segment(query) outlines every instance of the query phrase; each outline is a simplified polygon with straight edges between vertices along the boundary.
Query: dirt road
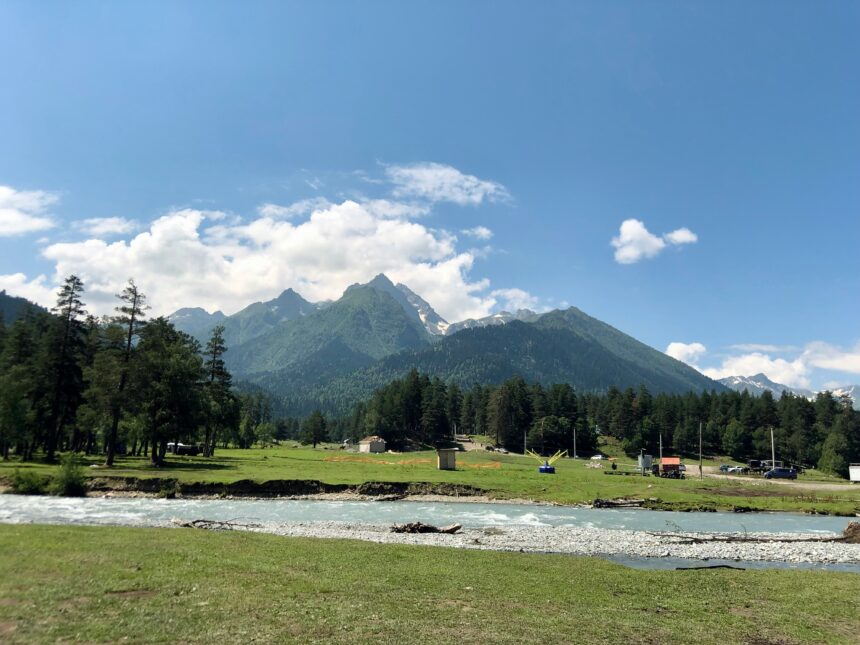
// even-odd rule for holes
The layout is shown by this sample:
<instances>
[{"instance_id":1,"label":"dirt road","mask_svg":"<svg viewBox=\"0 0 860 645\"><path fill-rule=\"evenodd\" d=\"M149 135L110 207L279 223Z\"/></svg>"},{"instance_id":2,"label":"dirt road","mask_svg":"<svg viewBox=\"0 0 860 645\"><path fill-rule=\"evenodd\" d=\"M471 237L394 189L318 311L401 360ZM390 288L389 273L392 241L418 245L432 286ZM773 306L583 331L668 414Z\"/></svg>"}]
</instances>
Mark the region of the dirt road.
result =
<instances>
[{"instance_id":1,"label":"dirt road","mask_svg":"<svg viewBox=\"0 0 860 645\"><path fill-rule=\"evenodd\" d=\"M848 482L840 483L805 481L802 474L798 480L776 479L766 480L762 478L729 474L719 472L718 467L704 466L704 477L723 479L727 481L733 481L753 485L769 486L774 485L800 489L825 491L860 492L860 487L855 486ZM698 464L687 465L687 478L700 477Z\"/></svg>"}]
</instances>

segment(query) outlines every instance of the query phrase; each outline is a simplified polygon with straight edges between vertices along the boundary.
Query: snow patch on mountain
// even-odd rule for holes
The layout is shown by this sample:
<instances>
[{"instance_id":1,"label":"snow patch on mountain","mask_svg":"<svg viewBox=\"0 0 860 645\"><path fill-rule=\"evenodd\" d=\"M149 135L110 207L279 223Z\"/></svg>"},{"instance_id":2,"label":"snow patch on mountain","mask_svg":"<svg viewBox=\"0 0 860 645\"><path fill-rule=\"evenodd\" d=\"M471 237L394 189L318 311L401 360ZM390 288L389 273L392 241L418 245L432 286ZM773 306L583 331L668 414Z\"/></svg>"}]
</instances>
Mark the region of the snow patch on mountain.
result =
<instances>
[{"instance_id":1,"label":"snow patch on mountain","mask_svg":"<svg viewBox=\"0 0 860 645\"><path fill-rule=\"evenodd\" d=\"M860 385L848 385L824 390L816 391L800 388L794 388L773 381L764 374L760 373L752 376L732 376L717 380L722 384L731 389L741 392L745 391L755 396L760 396L766 391L771 392L775 398L780 398L786 392L812 400L818 393L828 391L836 398L848 398L855 409L860 409Z\"/></svg>"},{"instance_id":2,"label":"snow patch on mountain","mask_svg":"<svg viewBox=\"0 0 860 645\"><path fill-rule=\"evenodd\" d=\"M450 335L462 330L483 327L498 325L503 325L515 320L526 322L532 322L541 316L533 311L526 309L520 309L513 313L502 311L480 319L469 319L449 325L446 335Z\"/></svg>"}]
</instances>

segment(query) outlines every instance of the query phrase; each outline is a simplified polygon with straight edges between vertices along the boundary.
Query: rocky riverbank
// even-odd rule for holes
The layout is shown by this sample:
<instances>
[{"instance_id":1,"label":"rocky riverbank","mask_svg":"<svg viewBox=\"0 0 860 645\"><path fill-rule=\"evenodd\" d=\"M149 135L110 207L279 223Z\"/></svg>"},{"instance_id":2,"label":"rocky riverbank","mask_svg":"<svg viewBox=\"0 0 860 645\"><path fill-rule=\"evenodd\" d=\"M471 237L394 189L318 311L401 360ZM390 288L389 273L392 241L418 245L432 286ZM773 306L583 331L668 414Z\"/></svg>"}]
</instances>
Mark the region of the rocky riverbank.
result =
<instances>
[{"instance_id":1,"label":"rocky riverbank","mask_svg":"<svg viewBox=\"0 0 860 645\"><path fill-rule=\"evenodd\" d=\"M860 564L860 544L818 541L822 535L804 534L735 534L739 537L760 537L772 540L765 542L717 542L707 541L711 534L693 533L676 534L621 530L568 527L527 526L465 528L455 534L412 534L392 533L389 526L356 524L343 522L308 522L304 523L264 524L247 529L287 536L352 539L376 542L538 553L556 553L587 556L626 556L656 558L663 557L768 562L831 564ZM810 541L796 541L804 537Z\"/></svg>"}]
</instances>

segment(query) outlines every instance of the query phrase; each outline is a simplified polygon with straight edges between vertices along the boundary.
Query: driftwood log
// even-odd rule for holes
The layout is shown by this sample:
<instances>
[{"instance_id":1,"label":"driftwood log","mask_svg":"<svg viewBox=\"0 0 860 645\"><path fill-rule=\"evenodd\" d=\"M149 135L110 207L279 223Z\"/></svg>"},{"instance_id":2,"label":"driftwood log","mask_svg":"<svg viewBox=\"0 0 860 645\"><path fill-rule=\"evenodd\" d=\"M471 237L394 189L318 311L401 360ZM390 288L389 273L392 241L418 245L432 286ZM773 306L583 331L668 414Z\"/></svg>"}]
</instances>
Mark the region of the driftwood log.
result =
<instances>
[{"instance_id":1,"label":"driftwood log","mask_svg":"<svg viewBox=\"0 0 860 645\"><path fill-rule=\"evenodd\" d=\"M597 498L592 503L593 508L635 508L643 506L646 500L642 499L618 499L614 500Z\"/></svg>"},{"instance_id":2,"label":"driftwood log","mask_svg":"<svg viewBox=\"0 0 860 645\"><path fill-rule=\"evenodd\" d=\"M258 528L262 525L250 523L252 524L239 523L231 520L225 521L200 519L189 521L174 520L174 523L183 528L191 528L211 530L230 530L239 529Z\"/></svg>"},{"instance_id":3,"label":"driftwood log","mask_svg":"<svg viewBox=\"0 0 860 645\"><path fill-rule=\"evenodd\" d=\"M462 528L460 524L455 524L444 527L439 527L419 522L411 522L404 524L394 524L391 528L391 532L398 533L436 533L455 534Z\"/></svg>"}]
</instances>

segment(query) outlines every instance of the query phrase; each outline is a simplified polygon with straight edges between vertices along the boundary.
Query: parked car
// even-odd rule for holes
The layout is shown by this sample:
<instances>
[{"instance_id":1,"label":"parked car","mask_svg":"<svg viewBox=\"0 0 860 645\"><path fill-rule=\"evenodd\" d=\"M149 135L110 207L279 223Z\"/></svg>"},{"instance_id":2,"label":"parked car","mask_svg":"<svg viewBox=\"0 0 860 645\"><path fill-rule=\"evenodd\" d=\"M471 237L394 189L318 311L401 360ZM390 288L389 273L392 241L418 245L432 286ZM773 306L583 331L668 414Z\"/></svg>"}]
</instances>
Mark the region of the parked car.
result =
<instances>
[{"instance_id":1,"label":"parked car","mask_svg":"<svg viewBox=\"0 0 860 645\"><path fill-rule=\"evenodd\" d=\"M727 473L732 474L745 474L750 470L746 467L742 466L733 466L728 468Z\"/></svg>"},{"instance_id":2,"label":"parked car","mask_svg":"<svg viewBox=\"0 0 860 645\"><path fill-rule=\"evenodd\" d=\"M687 468L685 464L680 464L679 467L679 471L682 472L686 472Z\"/></svg>"},{"instance_id":3,"label":"parked car","mask_svg":"<svg viewBox=\"0 0 860 645\"><path fill-rule=\"evenodd\" d=\"M778 478L797 480L797 472L793 469L782 467L777 467L765 472L763 476L767 479Z\"/></svg>"},{"instance_id":4,"label":"parked car","mask_svg":"<svg viewBox=\"0 0 860 645\"><path fill-rule=\"evenodd\" d=\"M169 442L167 446L169 452L178 455L184 455L197 456L203 452L202 446L196 445L189 445L181 443Z\"/></svg>"},{"instance_id":5,"label":"parked car","mask_svg":"<svg viewBox=\"0 0 860 645\"><path fill-rule=\"evenodd\" d=\"M719 467L719 471L725 473L729 471L732 466L728 464L721 464Z\"/></svg>"},{"instance_id":6,"label":"parked car","mask_svg":"<svg viewBox=\"0 0 860 645\"><path fill-rule=\"evenodd\" d=\"M603 460L607 458L604 455L600 454L596 454L591 457L591 460Z\"/></svg>"}]
</instances>

